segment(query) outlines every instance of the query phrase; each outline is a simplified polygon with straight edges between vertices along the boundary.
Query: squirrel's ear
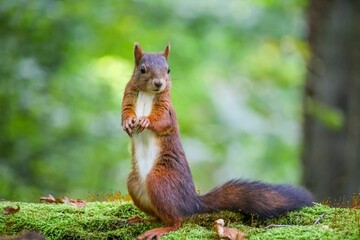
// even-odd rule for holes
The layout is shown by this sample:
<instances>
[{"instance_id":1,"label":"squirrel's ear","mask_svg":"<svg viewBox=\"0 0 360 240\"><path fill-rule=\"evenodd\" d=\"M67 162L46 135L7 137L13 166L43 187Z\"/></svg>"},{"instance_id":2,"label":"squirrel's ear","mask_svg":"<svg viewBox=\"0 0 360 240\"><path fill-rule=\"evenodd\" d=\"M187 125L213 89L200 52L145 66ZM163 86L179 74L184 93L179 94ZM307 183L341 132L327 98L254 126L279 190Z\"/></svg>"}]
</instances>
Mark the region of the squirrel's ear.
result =
<instances>
[{"instance_id":1,"label":"squirrel's ear","mask_svg":"<svg viewBox=\"0 0 360 240\"><path fill-rule=\"evenodd\" d=\"M170 52L170 44L167 44L167 45L163 54L167 61L168 57L168 56Z\"/></svg>"},{"instance_id":2,"label":"squirrel's ear","mask_svg":"<svg viewBox=\"0 0 360 240\"><path fill-rule=\"evenodd\" d=\"M135 63L137 65L139 64L141 57L142 59L143 53L141 47L139 43L135 43L134 51Z\"/></svg>"}]
</instances>

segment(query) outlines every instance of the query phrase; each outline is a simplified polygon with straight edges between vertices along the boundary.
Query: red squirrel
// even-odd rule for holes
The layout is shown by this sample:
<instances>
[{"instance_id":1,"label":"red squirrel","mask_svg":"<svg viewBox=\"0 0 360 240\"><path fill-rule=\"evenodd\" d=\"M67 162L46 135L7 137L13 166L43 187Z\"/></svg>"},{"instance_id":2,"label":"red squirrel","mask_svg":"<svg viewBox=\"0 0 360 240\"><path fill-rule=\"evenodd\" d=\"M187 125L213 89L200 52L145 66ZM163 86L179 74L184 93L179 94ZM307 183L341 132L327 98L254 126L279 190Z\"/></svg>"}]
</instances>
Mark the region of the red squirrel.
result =
<instances>
[{"instance_id":1,"label":"red squirrel","mask_svg":"<svg viewBox=\"0 0 360 240\"><path fill-rule=\"evenodd\" d=\"M127 184L129 193L135 205L142 211L159 219L164 223L164 227L152 229L142 234L138 239L158 239L166 233L179 229L183 220L188 217L195 214L217 212L223 210L240 211L246 214L256 215L262 219L279 215L285 212L313 205L313 197L307 190L287 185L268 184L257 181L251 181L236 179L230 181L218 187L203 195L198 195L195 189L188 163L180 140L177 119L171 100L170 93L171 86L170 69L167 61L171 47L167 45L164 53L151 53L143 52L139 44L135 44L134 52L135 66L132 76L125 89L122 106L122 128L130 136L132 145L132 169L128 177Z\"/></svg>"}]
</instances>

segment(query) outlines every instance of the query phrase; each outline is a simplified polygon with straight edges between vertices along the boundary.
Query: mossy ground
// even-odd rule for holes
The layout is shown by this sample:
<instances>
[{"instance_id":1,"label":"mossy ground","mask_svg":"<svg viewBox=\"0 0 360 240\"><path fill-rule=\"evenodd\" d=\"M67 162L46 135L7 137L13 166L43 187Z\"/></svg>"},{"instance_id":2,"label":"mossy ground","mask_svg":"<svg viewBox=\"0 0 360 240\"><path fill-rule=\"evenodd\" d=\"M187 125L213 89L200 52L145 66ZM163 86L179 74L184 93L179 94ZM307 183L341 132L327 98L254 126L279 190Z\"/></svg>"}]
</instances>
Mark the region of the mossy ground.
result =
<instances>
[{"instance_id":1,"label":"mossy ground","mask_svg":"<svg viewBox=\"0 0 360 240\"><path fill-rule=\"evenodd\" d=\"M131 202L117 201L113 202L89 202L86 207L80 208L65 204L56 204L13 202L0 202L0 209L9 206L20 207L20 211L14 214L6 215L0 212L0 236L8 236L15 235L25 229L39 232L48 239L134 239L143 232L154 227L162 226L160 223L142 223L130 226L125 223L128 218L135 215L146 216L135 208ZM230 212L207 214L195 216L185 221L181 229L167 235L162 239L218 239L217 235L212 229L213 222L219 218L223 218L227 226L236 228L244 232L248 239L360 239L360 209L334 208L319 204L312 207L307 207L261 223L250 220L244 223L242 214ZM287 225L282 227L264 228L270 224ZM318 224L313 223L324 213Z\"/></svg>"}]
</instances>

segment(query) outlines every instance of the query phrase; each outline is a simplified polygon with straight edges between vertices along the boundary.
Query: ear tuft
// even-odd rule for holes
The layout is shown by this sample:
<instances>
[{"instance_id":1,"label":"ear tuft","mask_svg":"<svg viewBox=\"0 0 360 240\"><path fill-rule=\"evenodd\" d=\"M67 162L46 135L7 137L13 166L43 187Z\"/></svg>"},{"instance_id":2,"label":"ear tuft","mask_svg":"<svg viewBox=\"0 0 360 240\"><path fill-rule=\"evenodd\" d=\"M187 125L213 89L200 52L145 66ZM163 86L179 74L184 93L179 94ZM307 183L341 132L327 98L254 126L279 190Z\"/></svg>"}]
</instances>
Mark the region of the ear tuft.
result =
<instances>
[{"instance_id":1,"label":"ear tuft","mask_svg":"<svg viewBox=\"0 0 360 240\"><path fill-rule=\"evenodd\" d=\"M170 44L167 44L167 45L163 54L166 60L167 60L170 52Z\"/></svg>"},{"instance_id":2,"label":"ear tuft","mask_svg":"<svg viewBox=\"0 0 360 240\"><path fill-rule=\"evenodd\" d=\"M143 54L140 44L136 42L135 45L134 50L135 64L138 65L143 55Z\"/></svg>"}]
</instances>

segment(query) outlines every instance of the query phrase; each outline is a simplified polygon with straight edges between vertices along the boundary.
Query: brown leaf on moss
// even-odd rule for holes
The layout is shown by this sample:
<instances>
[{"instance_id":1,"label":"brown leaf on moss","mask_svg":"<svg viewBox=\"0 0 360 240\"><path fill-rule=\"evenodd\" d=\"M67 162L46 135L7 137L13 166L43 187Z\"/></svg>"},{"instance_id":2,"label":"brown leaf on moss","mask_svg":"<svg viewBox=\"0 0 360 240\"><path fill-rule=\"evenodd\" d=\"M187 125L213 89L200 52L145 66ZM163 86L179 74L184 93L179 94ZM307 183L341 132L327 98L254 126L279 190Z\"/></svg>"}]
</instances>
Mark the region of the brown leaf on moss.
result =
<instances>
[{"instance_id":1,"label":"brown leaf on moss","mask_svg":"<svg viewBox=\"0 0 360 240\"><path fill-rule=\"evenodd\" d=\"M40 200L42 202L52 203L56 203L56 199L50 194L46 197L41 197Z\"/></svg>"},{"instance_id":2,"label":"brown leaf on moss","mask_svg":"<svg viewBox=\"0 0 360 240\"><path fill-rule=\"evenodd\" d=\"M4 208L3 213L3 214L7 215L14 214L18 212L19 212L20 208L19 205L17 208L10 206L8 206Z\"/></svg>"},{"instance_id":3,"label":"brown leaf on moss","mask_svg":"<svg viewBox=\"0 0 360 240\"><path fill-rule=\"evenodd\" d=\"M50 194L46 197L42 197L41 196L40 201L48 203L65 204L69 204L76 207L85 207L86 205L86 201L78 199L77 200L71 199L65 196L61 198L55 198Z\"/></svg>"},{"instance_id":4,"label":"brown leaf on moss","mask_svg":"<svg viewBox=\"0 0 360 240\"><path fill-rule=\"evenodd\" d=\"M245 235L244 233L234 228L232 228L224 227L224 221L223 219L219 219L215 221L213 225L214 230L217 232L219 237L221 238L225 238L231 240L246 240Z\"/></svg>"},{"instance_id":5,"label":"brown leaf on moss","mask_svg":"<svg viewBox=\"0 0 360 240\"><path fill-rule=\"evenodd\" d=\"M70 200L69 204L73 206L80 207L85 207L87 203L86 201L78 199L76 200L70 199Z\"/></svg>"},{"instance_id":6,"label":"brown leaf on moss","mask_svg":"<svg viewBox=\"0 0 360 240\"><path fill-rule=\"evenodd\" d=\"M56 198L57 203L63 203L67 204L71 202L69 198L65 196L61 198Z\"/></svg>"}]
</instances>

